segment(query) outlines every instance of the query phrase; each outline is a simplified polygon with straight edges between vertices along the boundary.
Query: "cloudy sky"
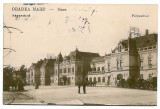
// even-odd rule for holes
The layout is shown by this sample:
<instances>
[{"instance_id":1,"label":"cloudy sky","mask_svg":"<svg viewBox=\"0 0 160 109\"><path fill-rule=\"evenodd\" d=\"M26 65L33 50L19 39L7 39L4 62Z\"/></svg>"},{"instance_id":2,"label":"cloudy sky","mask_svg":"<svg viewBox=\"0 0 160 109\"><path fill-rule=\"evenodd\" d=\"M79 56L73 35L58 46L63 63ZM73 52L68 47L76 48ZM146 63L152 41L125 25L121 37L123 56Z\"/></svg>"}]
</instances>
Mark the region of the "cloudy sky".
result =
<instances>
[{"instance_id":1,"label":"cloudy sky","mask_svg":"<svg viewBox=\"0 0 160 109\"><path fill-rule=\"evenodd\" d=\"M63 56L68 54L76 49L76 45L79 51L94 52L103 55L106 53L110 53L112 48L113 50L119 41L123 39L127 39L130 26L137 27L139 28L142 35L144 34L145 29L149 29L149 33L157 33L158 23L158 15L157 17L158 10L157 5L57 5L50 4L38 5L33 5L11 4L4 4L4 24L8 27L15 27L13 28L4 29L4 48L12 48L17 52L12 52L8 54L9 50L4 50L4 65L20 66L20 65L24 64L29 67L33 61L34 62L47 57L47 54L57 56L60 51ZM33 7L40 8L40 7L45 8L45 11L33 11L32 9ZM16 18L15 15L30 15L30 17L24 17ZM142 15L147 17L136 17L132 15ZM28 9L24 11L19 9L25 7ZM11 37L9 31L11 31Z\"/></svg>"}]
</instances>

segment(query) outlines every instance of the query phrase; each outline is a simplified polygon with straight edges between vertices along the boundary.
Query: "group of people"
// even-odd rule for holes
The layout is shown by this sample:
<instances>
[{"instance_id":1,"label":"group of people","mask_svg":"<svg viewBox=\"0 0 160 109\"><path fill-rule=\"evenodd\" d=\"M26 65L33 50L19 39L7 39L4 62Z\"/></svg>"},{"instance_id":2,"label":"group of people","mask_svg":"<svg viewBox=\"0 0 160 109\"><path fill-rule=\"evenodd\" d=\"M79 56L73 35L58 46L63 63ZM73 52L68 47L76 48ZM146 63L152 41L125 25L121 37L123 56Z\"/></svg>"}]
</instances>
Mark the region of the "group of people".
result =
<instances>
[{"instance_id":1,"label":"group of people","mask_svg":"<svg viewBox=\"0 0 160 109\"><path fill-rule=\"evenodd\" d=\"M92 87L96 86L97 82L98 81L95 81L91 82L93 81L88 81L88 86Z\"/></svg>"},{"instance_id":2,"label":"group of people","mask_svg":"<svg viewBox=\"0 0 160 109\"><path fill-rule=\"evenodd\" d=\"M81 92L80 91L82 85L83 88L83 93L86 94L86 90L87 82L86 80L81 81L79 78L78 85L78 91L79 95Z\"/></svg>"},{"instance_id":3,"label":"group of people","mask_svg":"<svg viewBox=\"0 0 160 109\"><path fill-rule=\"evenodd\" d=\"M24 81L21 79L16 79L18 80L13 80L11 84L12 88L12 90L14 90L23 91L24 89Z\"/></svg>"}]
</instances>

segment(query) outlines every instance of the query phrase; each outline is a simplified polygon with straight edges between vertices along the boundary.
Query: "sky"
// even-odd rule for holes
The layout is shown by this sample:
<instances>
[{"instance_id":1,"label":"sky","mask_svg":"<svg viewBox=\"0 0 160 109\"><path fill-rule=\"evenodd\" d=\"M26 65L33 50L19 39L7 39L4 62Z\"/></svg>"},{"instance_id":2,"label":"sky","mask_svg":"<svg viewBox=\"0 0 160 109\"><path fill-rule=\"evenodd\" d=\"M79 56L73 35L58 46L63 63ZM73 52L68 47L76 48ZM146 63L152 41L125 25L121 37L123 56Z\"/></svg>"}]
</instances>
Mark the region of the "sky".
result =
<instances>
[{"instance_id":1,"label":"sky","mask_svg":"<svg viewBox=\"0 0 160 109\"><path fill-rule=\"evenodd\" d=\"M46 58L48 54L56 56L61 52L63 56L67 55L71 52L75 50L77 46L79 51L99 53L102 57L106 53L110 53L112 48L113 50L120 40L127 39L130 27L131 26L140 28L140 33L144 36L145 29L149 29L149 33L158 33L158 5L103 5L77 5L55 4L34 5L10 4L4 4L4 24L8 27L13 27L17 29L9 28L4 28L3 35L4 33L4 48L12 48L17 52L12 52L8 54L9 50L4 50L4 55L3 59L4 61L3 65L10 65L14 67L18 67L24 64L28 67L30 66L32 62L36 62L41 59ZM32 8L35 7L39 8L41 7L45 8L45 11L33 11ZM30 15L30 17L24 17L18 18L14 17L14 15ZM133 15L144 15L149 17L133 17ZM28 10L25 11L18 9L26 7ZM10 35L9 31L13 32Z\"/></svg>"}]
</instances>

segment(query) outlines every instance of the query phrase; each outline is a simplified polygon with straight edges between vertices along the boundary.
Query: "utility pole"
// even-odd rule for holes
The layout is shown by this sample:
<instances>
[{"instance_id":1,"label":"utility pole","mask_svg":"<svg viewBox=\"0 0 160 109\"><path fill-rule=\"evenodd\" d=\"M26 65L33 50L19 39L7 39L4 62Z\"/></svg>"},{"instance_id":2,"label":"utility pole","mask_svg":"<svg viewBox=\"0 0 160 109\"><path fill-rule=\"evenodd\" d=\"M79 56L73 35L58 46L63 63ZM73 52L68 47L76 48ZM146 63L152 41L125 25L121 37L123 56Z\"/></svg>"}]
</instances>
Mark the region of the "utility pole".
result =
<instances>
[{"instance_id":1,"label":"utility pole","mask_svg":"<svg viewBox=\"0 0 160 109\"><path fill-rule=\"evenodd\" d=\"M135 81L138 77L140 75L139 66L139 56L137 47L136 36L137 36L141 35L139 33L139 28L133 27L131 27L129 33L128 43L129 53L129 77Z\"/></svg>"},{"instance_id":2,"label":"utility pole","mask_svg":"<svg viewBox=\"0 0 160 109\"><path fill-rule=\"evenodd\" d=\"M6 27L5 22L3 28L6 28L8 31L10 35L10 40L9 38L10 42L10 47L8 48L2 48L5 50L6 49L10 50L9 51L4 57L8 56L12 51L17 52L15 50L11 48L11 41L12 35L12 31L9 30L11 29L16 30L20 32L21 33L22 33L24 32L19 29L14 27L7 26Z\"/></svg>"},{"instance_id":3,"label":"utility pole","mask_svg":"<svg viewBox=\"0 0 160 109\"><path fill-rule=\"evenodd\" d=\"M58 86L60 86L60 76L59 72L60 74L59 69L59 56L58 59L58 72L57 70L58 74Z\"/></svg>"}]
</instances>

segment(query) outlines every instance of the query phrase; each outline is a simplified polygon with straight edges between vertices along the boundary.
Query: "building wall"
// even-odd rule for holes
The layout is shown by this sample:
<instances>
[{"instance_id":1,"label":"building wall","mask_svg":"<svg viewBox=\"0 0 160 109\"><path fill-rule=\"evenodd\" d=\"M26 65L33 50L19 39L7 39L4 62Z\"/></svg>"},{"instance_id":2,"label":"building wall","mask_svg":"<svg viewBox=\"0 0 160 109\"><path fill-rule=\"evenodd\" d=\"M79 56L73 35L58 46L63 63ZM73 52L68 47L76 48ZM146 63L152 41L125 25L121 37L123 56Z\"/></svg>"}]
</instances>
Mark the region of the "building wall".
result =
<instances>
[{"instance_id":1,"label":"building wall","mask_svg":"<svg viewBox=\"0 0 160 109\"><path fill-rule=\"evenodd\" d=\"M46 71L45 73L45 67L41 67L40 70L40 83L41 85L45 85L45 75Z\"/></svg>"},{"instance_id":2,"label":"building wall","mask_svg":"<svg viewBox=\"0 0 160 109\"><path fill-rule=\"evenodd\" d=\"M66 83L70 85L75 85L75 70L76 66L75 68L75 62L63 62L59 64L59 68L60 78L63 78L61 77L66 76L69 82ZM50 83L53 85L58 85L58 64L55 64L54 71L54 73L55 71L54 76L51 77L52 81L51 79L52 82Z\"/></svg>"},{"instance_id":3,"label":"building wall","mask_svg":"<svg viewBox=\"0 0 160 109\"><path fill-rule=\"evenodd\" d=\"M106 85L106 79L105 74L91 74L93 75L88 75L88 81L92 81L93 83L94 79L94 77L97 83L96 85ZM104 79L104 80L103 81L103 79Z\"/></svg>"},{"instance_id":4,"label":"building wall","mask_svg":"<svg viewBox=\"0 0 160 109\"><path fill-rule=\"evenodd\" d=\"M123 79L127 80L130 76L137 75L137 78L140 78L141 76L146 80L150 78L150 77L157 76L157 50L156 46L152 47L149 48L151 49L147 49L150 47L144 47L143 50L139 50L142 48L138 48L138 53L135 57L132 53L130 55L129 51L125 50L122 49L121 52L117 52L119 51L117 50L109 55L105 56L105 76L104 75L104 74L96 72L96 74L90 73L89 71L88 75L88 79L89 81L91 77L93 81L94 76L95 77L105 77L105 85L109 85L114 86L116 85L118 75L122 75ZM90 67L101 67L104 65L101 63L95 63L90 65L92 66ZM121 66L117 65L117 61L118 61L120 60L122 61ZM143 65L141 65L140 60L143 59ZM149 58L151 61L151 66L149 66ZM138 69L140 70L138 75L135 73L138 73ZM135 67L136 65L137 69L131 67ZM109 68L108 66L109 63ZM97 68L96 69L97 71Z\"/></svg>"},{"instance_id":5,"label":"building wall","mask_svg":"<svg viewBox=\"0 0 160 109\"><path fill-rule=\"evenodd\" d=\"M149 76L157 76L157 52L156 47L155 49L142 51L139 52L140 56L140 59L143 60L143 64L141 64L140 70L140 74L142 77L142 78L146 80L149 79ZM151 61L151 67L149 64L149 58Z\"/></svg>"},{"instance_id":6,"label":"building wall","mask_svg":"<svg viewBox=\"0 0 160 109\"><path fill-rule=\"evenodd\" d=\"M35 74L34 78L35 78L34 82L35 84L39 84L40 85L41 84L40 77L40 68L35 68Z\"/></svg>"},{"instance_id":7,"label":"building wall","mask_svg":"<svg viewBox=\"0 0 160 109\"><path fill-rule=\"evenodd\" d=\"M110 72L115 71L128 70L129 64L129 53L128 52L124 52L122 53L117 53L113 54L108 58L110 59L106 59L105 62L105 66L108 67L108 62L110 62ZM118 68L117 65L117 60L118 62ZM108 68L105 69L107 70L106 73L108 70ZM120 60L121 62L121 67L120 64Z\"/></svg>"},{"instance_id":8,"label":"building wall","mask_svg":"<svg viewBox=\"0 0 160 109\"><path fill-rule=\"evenodd\" d=\"M129 76L129 71L128 70L122 71L123 70L115 72L107 73L106 74L105 78L106 76L106 84L110 86L115 86L117 82L118 79L117 78L118 75L122 75L123 77L123 79L127 80ZM110 79L109 80L109 78L110 78Z\"/></svg>"},{"instance_id":9,"label":"building wall","mask_svg":"<svg viewBox=\"0 0 160 109\"><path fill-rule=\"evenodd\" d=\"M99 62L91 63L91 68L92 70L88 72L88 81L90 82L94 82L95 80L97 84L95 85L105 85L106 84L105 69L105 62L103 61L101 62Z\"/></svg>"},{"instance_id":10,"label":"building wall","mask_svg":"<svg viewBox=\"0 0 160 109\"><path fill-rule=\"evenodd\" d=\"M27 71L26 74L26 82L29 86L30 82L30 71Z\"/></svg>"},{"instance_id":11,"label":"building wall","mask_svg":"<svg viewBox=\"0 0 160 109\"><path fill-rule=\"evenodd\" d=\"M29 76L30 74L30 80L29 80L31 85L35 84L35 68L31 68L30 71Z\"/></svg>"}]
</instances>

